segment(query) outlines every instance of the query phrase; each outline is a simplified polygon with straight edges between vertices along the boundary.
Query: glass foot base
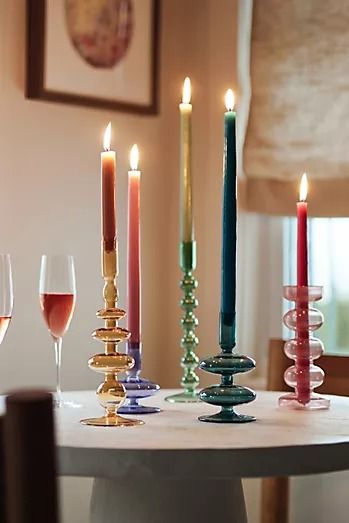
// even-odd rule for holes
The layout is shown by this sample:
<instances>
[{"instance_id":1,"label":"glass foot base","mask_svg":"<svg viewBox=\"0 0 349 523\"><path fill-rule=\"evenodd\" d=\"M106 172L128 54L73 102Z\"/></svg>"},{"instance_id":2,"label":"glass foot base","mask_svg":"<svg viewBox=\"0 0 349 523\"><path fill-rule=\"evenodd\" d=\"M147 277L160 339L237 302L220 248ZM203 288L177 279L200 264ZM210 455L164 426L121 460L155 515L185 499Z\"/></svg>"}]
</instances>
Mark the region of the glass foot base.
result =
<instances>
[{"instance_id":1,"label":"glass foot base","mask_svg":"<svg viewBox=\"0 0 349 523\"><path fill-rule=\"evenodd\" d=\"M298 401L296 393L290 393L284 395L280 397L278 401L279 407L294 410L322 410L330 408L330 400L317 394L312 394L308 403L304 404Z\"/></svg>"},{"instance_id":2,"label":"glass foot base","mask_svg":"<svg viewBox=\"0 0 349 523\"><path fill-rule=\"evenodd\" d=\"M253 416L245 415L241 415L234 412L227 413L222 411L218 413L213 415L205 415L198 417L199 421L215 423L246 423L256 421L256 418Z\"/></svg>"},{"instance_id":3,"label":"glass foot base","mask_svg":"<svg viewBox=\"0 0 349 523\"><path fill-rule=\"evenodd\" d=\"M117 410L121 414L131 414L129 415L138 414L151 414L161 412L161 409L158 407L150 406L146 406L139 404L132 404L128 405L124 405Z\"/></svg>"},{"instance_id":4,"label":"glass foot base","mask_svg":"<svg viewBox=\"0 0 349 523\"><path fill-rule=\"evenodd\" d=\"M167 402L174 403L192 403L201 402L200 398L198 393L194 392L186 393L188 392L182 392L184 393L180 393L166 397L165 399Z\"/></svg>"},{"instance_id":5,"label":"glass foot base","mask_svg":"<svg viewBox=\"0 0 349 523\"><path fill-rule=\"evenodd\" d=\"M122 382L126 390L127 396L126 400L118 410L118 413L123 414L151 414L160 412L161 408L154 406L144 406L139 403L140 400L151 396L160 390L160 386L138 376L133 378L132 376L121 382Z\"/></svg>"},{"instance_id":6,"label":"glass foot base","mask_svg":"<svg viewBox=\"0 0 349 523\"><path fill-rule=\"evenodd\" d=\"M132 398L138 399L145 398L151 396L160 390L160 386L146 379L139 377L134 378L130 377L125 380L119 380L124 386L127 392L127 398Z\"/></svg>"},{"instance_id":7,"label":"glass foot base","mask_svg":"<svg viewBox=\"0 0 349 523\"><path fill-rule=\"evenodd\" d=\"M133 419L128 419L118 415L113 416L104 416L97 418L90 418L81 420L80 423L86 425L92 426L115 427L122 427L142 425L145 423L141 420Z\"/></svg>"}]
</instances>

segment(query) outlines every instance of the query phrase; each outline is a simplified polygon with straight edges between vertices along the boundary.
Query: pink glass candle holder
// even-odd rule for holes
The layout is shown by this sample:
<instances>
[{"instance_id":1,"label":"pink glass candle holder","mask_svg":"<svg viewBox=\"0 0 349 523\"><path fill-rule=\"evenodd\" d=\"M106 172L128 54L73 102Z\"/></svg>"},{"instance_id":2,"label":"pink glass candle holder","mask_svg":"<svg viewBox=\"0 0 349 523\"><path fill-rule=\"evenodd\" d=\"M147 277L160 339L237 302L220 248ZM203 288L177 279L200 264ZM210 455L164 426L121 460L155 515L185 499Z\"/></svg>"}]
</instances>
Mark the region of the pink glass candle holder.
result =
<instances>
[{"instance_id":1,"label":"pink glass candle holder","mask_svg":"<svg viewBox=\"0 0 349 523\"><path fill-rule=\"evenodd\" d=\"M295 337L285 342L284 351L287 357L294 360L294 364L285 371L284 378L287 385L295 389L295 391L284 395L279 398L279 406L293 409L312 410L329 408L330 400L312 391L323 383L325 375L324 371L312 363L322 355L324 350L323 343L311 334L322 326L324 319L322 313L311 306L312 302L320 300L322 296L323 288L319 286L284 286L284 296L287 300L295 302L295 307L284 315L283 320L285 325L295 332Z\"/></svg>"}]
</instances>

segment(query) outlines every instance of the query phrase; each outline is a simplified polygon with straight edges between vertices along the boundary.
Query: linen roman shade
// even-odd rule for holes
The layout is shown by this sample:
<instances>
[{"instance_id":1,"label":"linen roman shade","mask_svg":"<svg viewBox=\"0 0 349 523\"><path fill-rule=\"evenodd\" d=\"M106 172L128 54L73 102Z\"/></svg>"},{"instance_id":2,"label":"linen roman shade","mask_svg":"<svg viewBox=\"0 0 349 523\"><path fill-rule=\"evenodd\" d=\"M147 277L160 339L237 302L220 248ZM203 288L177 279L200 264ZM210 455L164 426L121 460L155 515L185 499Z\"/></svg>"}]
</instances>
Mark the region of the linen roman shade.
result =
<instances>
[{"instance_id":1,"label":"linen roman shade","mask_svg":"<svg viewBox=\"0 0 349 523\"><path fill-rule=\"evenodd\" d=\"M294 214L300 176L305 171L309 176L309 211L315 216L349 216L349 4L347 0L242 0L239 24L239 65L240 87L242 95L241 144L243 148L243 161L240 189L242 207L250 211L283 215Z\"/></svg>"}]
</instances>

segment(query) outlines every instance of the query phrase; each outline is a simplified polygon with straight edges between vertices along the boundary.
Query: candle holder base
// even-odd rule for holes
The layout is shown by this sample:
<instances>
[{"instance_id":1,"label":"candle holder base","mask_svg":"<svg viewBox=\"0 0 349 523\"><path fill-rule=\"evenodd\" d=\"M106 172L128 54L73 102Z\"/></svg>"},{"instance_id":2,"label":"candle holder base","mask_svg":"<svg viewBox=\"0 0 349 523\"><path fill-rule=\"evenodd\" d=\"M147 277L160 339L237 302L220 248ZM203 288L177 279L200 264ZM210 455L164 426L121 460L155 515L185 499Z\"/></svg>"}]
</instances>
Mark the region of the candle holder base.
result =
<instances>
[{"instance_id":1,"label":"candle holder base","mask_svg":"<svg viewBox=\"0 0 349 523\"><path fill-rule=\"evenodd\" d=\"M126 390L127 397L124 403L118 410L119 413L124 414L151 414L161 412L161 408L154 406L145 406L139 403L139 400L144 399L151 396L160 390L160 386L144 378L131 376L122 381L122 382Z\"/></svg>"},{"instance_id":2,"label":"candle holder base","mask_svg":"<svg viewBox=\"0 0 349 523\"><path fill-rule=\"evenodd\" d=\"M121 427L125 426L129 427L133 426L142 425L145 423L141 420L128 419L118 415L114 415L112 416L104 416L96 418L90 418L81 420L80 423L86 425L90 426L103 427Z\"/></svg>"},{"instance_id":3,"label":"candle holder base","mask_svg":"<svg viewBox=\"0 0 349 523\"><path fill-rule=\"evenodd\" d=\"M217 423L245 423L255 421L256 419L254 416L242 415L235 413L233 409L229 410L224 410L222 409L219 413L211 415L206 415L198 417L199 421Z\"/></svg>"},{"instance_id":4,"label":"candle holder base","mask_svg":"<svg viewBox=\"0 0 349 523\"><path fill-rule=\"evenodd\" d=\"M122 413L122 414L133 415L144 415L158 413L162 411L159 407L145 406L138 403L133 404L130 402L126 401L124 406L118 411Z\"/></svg>"},{"instance_id":5,"label":"candle holder base","mask_svg":"<svg viewBox=\"0 0 349 523\"><path fill-rule=\"evenodd\" d=\"M308 402L304 404L299 401L297 394L295 392L287 394L280 397L278 401L279 407L292 410L324 410L329 408L330 404L330 400L318 394L312 393Z\"/></svg>"},{"instance_id":6,"label":"candle holder base","mask_svg":"<svg viewBox=\"0 0 349 523\"><path fill-rule=\"evenodd\" d=\"M170 403L193 403L200 402L201 400L198 393L194 391L190 392L184 392L169 396L165 398L165 402L166 401Z\"/></svg>"},{"instance_id":7,"label":"candle holder base","mask_svg":"<svg viewBox=\"0 0 349 523\"><path fill-rule=\"evenodd\" d=\"M127 371L126 377L121 380L126 392L126 399L118 410L119 413L124 414L151 414L160 412L161 408L154 406L143 406L138 402L141 400L152 396L160 390L160 386L140 376L142 364L142 343L139 341L136 342L128 341L127 346L127 354L134 360L135 364L133 368Z\"/></svg>"},{"instance_id":8,"label":"candle holder base","mask_svg":"<svg viewBox=\"0 0 349 523\"><path fill-rule=\"evenodd\" d=\"M235 353L232 346L230 349L224 349L221 353L214 357L210 357L200 363L200 369L212 373L221 375L221 384L208 387L202 390L199 395L201 400L209 404L221 407L221 411L215 414L200 416L198 421L218 423L243 423L255 421L256 417L237 414L234 410L236 406L254 401L256 397L255 393L252 389L238 385L233 385L233 376L236 374L250 371L255 368L255 361L249 357Z\"/></svg>"}]
</instances>

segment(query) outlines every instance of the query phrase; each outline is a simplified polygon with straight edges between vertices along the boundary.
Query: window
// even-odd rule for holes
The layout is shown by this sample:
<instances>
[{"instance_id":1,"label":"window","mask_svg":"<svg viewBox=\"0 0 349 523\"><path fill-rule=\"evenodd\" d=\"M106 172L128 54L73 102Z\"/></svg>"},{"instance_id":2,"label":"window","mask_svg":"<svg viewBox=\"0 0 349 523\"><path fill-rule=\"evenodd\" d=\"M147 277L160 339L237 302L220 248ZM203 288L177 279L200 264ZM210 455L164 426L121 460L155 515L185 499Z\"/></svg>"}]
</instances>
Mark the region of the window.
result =
<instances>
[{"instance_id":1,"label":"window","mask_svg":"<svg viewBox=\"0 0 349 523\"><path fill-rule=\"evenodd\" d=\"M324 285L323 299L315 305L323 312L325 319L323 327L317 331L316 335L323 341L326 352L337 353L349 352L349 218L314 218L309 220L309 284ZM296 283L296 218L287 218L284 222L284 284L292 284ZM288 310L290 304L284 300L284 310Z\"/></svg>"}]
</instances>

